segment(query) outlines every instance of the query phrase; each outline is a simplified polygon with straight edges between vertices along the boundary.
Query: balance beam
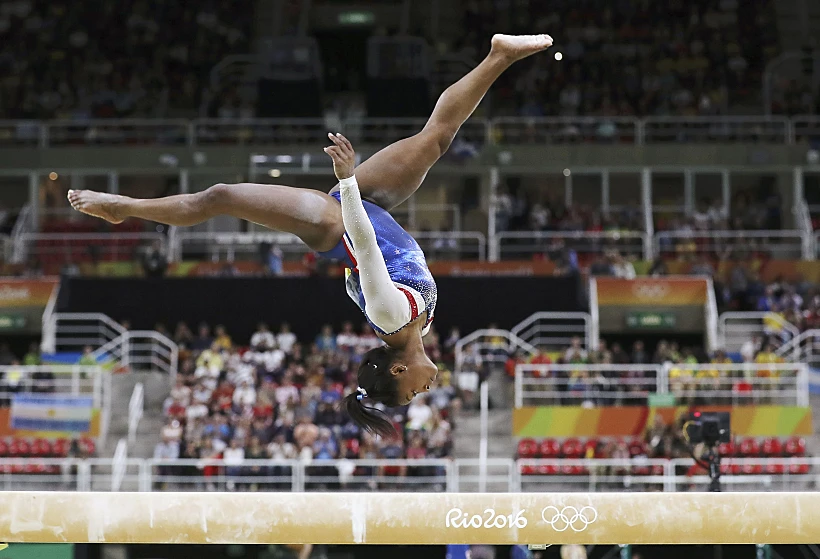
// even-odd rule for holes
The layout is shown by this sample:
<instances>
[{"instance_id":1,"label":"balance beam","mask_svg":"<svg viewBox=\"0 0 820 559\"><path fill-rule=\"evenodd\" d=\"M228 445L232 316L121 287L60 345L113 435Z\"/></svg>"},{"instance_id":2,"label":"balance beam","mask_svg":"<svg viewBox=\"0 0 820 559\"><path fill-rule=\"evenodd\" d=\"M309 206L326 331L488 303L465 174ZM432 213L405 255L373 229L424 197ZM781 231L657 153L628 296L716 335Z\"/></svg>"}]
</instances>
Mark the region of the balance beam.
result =
<instances>
[{"instance_id":1,"label":"balance beam","mask_svg":"<svg viewBox=\"0 0 820 559\"><path fill-rule=\"evenodd\" d=\"M734 544L745 543L793 544L820 542L820 493L533 493L511 494L403 493L179 493L5 492L0 493L0 542L51 543L282 544Z\"/></svg>"}]
</instances>

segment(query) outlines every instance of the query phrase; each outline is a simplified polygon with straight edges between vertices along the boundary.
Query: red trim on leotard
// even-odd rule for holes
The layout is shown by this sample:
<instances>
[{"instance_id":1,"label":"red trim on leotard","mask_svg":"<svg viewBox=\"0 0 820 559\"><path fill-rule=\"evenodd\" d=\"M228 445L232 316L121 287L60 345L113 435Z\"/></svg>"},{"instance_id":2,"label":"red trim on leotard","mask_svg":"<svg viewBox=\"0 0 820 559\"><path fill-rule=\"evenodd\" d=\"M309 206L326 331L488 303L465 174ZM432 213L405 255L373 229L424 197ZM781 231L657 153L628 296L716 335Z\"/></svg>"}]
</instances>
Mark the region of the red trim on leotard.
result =
<instances>
[{"instance_id":1,"label":"red trim on leotard","mask_svg":"<svg viewBox=\"0 0 820 559\"><path fill-rule=\"evenodd\" d=\"M419 315L418 311L418 307L414 297L409 291L401 287L397 287L401 292L405 294L410 304L411 310L411 321L416 319Z\"/></svg>"},{"instance_id":2,"label":"red trim on leotard","mask_svg":"<svg viewBox=\"0 0 820 559\"><path fill-rule=\"evenodd\" d=\"M346 252L354 267L353 267L352 271L358 274L358 268L357 261L350 248L348 245L347 239L343 236L342 243Z\"/></svg>"}]
</instances>

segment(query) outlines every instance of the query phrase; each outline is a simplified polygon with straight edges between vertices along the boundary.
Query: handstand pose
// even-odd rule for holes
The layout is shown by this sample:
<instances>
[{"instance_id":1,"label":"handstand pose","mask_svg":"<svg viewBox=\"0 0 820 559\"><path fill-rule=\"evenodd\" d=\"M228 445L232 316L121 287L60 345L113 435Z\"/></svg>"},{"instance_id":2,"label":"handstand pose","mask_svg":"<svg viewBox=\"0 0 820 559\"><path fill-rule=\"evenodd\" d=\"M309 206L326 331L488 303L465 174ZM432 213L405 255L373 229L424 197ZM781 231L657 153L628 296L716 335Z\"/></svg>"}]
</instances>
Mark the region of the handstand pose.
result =
<instances>
[{"instance_id":1,"label":"handstand pose","mask_svg":"<svg viewBox=\"0 0 820 559\"><path fill-rule=\"evenodd\" d=\"M328 134L333 145L323 150L331 157L338 184L329 194L286 186L254 184L217 184L202 192L155 199L138 199L89 191L69 191L68 198L75 210L116 223L134 217L175 226L192 226L219 215L228 215L296 235L312 249L328 257L343 260L348 267L346 289L386 345L366 352L358 369L358 390L344 398L345 409L360 426L379 434L392 433L392 424L382 412L361 403L366 398L391 406L407 405L417 394L428 391L437 374L437 367L424 353L422 339L432 322L436 300L436 286L419 245L387 212L416 192L431 167L447 150L462 124L468 119L495 80L514 62L550 47L553 40L547 35L520 36L494 35L490 54L474 69L442 94L422 132L382 149L354 170L354 148L342 134Z\"/></svg>"}]
</instances>

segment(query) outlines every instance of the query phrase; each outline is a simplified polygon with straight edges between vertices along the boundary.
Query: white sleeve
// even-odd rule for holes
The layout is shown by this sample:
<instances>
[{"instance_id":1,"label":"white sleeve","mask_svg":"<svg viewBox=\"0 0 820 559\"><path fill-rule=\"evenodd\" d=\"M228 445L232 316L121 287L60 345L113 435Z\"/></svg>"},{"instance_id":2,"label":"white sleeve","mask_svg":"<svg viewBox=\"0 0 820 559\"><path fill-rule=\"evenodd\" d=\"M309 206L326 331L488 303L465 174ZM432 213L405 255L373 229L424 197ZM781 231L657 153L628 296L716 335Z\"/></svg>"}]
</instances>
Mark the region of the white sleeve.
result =
<instances>
[{"instance_id":1,"label":"white sleeve","mask_svg":"<svg viewBox=\"0 0 820 559\"><path fill-rule=\"evenodd\" d=\"M374 228L363 206L357 181L354 176L340 181L340 197L343 221L345 229L352 242L360 278L360 284L366 303L365 313L371 322L386 333L392 333L404 327L411 319L411 311L408 299L394 284L390 277L382 254L378 245Z\"/></svg>"}]
</instances>

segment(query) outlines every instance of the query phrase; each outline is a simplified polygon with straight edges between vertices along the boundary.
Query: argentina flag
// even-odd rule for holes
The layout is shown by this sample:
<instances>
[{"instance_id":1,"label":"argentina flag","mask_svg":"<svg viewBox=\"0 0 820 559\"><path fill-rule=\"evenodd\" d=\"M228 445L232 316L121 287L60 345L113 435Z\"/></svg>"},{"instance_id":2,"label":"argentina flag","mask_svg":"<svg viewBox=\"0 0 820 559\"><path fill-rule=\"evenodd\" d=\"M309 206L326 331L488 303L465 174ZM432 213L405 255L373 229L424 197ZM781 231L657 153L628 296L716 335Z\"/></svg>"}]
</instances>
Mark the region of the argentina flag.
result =
<instances>
[{"instance_id":1,"label":"argentina flag","mask_svg":"<svg viewBox=\"0 0 820 559\"><path fill-rule=\"evenodd\" d=\"M15 394L12 401L11 416L11 427L16 430L33 431L59 431L84 433L90 430L93 407L93 397L78 397L51 395Z\"/></svg>"}]
</instances>

